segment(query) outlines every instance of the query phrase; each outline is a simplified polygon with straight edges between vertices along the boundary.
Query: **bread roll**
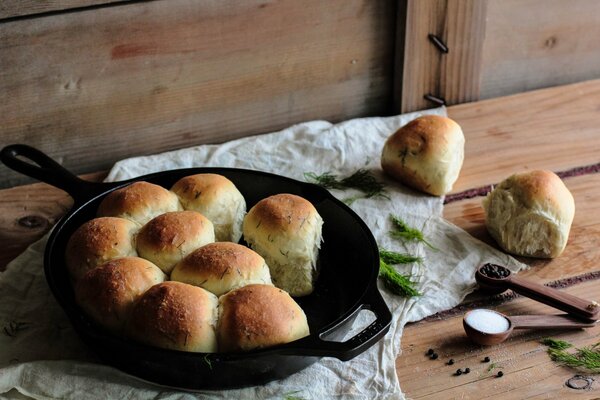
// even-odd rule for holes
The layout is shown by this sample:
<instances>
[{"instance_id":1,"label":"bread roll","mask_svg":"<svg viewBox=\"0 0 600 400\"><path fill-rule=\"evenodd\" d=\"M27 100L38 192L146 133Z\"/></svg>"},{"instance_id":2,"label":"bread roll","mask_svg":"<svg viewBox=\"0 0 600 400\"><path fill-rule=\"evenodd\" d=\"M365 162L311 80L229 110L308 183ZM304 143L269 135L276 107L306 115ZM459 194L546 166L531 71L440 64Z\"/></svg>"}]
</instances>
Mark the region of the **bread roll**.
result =
<instances>
[{"instance_id":1,"label":"bread roll","mask_svg":"<svg viewBox=\"0 0 600 400\"><path fill-rule=\"evenodd\" d=\"M166 278L165 274L156 266L150 262L141 258L133 257L125 257L109 261L87 272L75 285L75 293L76 301L87 314L97 323L116 333L120 332L131 311L134 304L144 292L154 285L163 282Z\"/></svg>"},{"instance_id":2,"label":"bread roll","mask_svg":"<svg viewBox=\"0 0 600 400\"><path fill-rule=\"evenodd\" d=\"M162 214L154 218L141 228L137 238L137 250L140 256L154 263L166 273L170 274L175 265L194 250L206 244L214 242L214 229L212 223L201 214L193 211L180 211Z\"/></svg>"},{"instance_id":3,"label":"bread roll","mask_svg":"<svg viewBox=\"0 0 600 400\"><path fill-rule=\"evenodd\" d=\"M65 258L67 268L73 280L78 280L89 270L105 262L118 257L136 256L135 243L135 235L140 228L138 224L125 219L113 217L101 217L90 220L79 227L70 238L67 244Z\"/></svg>"},{"instance_id":4,"label":"bread roll","mask_svg":"<svg viewBox=\"0 0 600 400\"><path fill-rule=\"evenodd\" d=\"M388 138L384 145L381 158L381 165L385 172L400 182L418 190L437 196L448 193L457 179L464 160L464 135L459 125L449 118L438 116L429 115L417 118L402 127Z\"/></svg>"},{"instance_id":5,"label":"bread roll","mask_svg":"<svg viewBox=\"0 0 600 400\"><path fill-rule=\"evenodd\" d=\"M303 198L292 194L278 194L261 200L249 211L244 220L243 227L244 240L259 254L265 259L269 267L273 284L294 296L301 296L310 294L313 290L313 284L316 274L318 252L322 238L322 228L323 220L311 203Z\"/></svg>"},{"instance_id":6,"label":"bread roll","mask_svg":"<svg viewBox=\"0 0 600 400\"><path fill-rule=\"evenodd\" d=\"M246 211L245 199L233 183L225 177L217 174L198 174L185 177L176 182L171 189L177 196L185 209L199 212L208 218L213 223L215 230L215 237L217 241L223 241L238 242L242 235L241 228L244 215Z\"/></svg>"},{"instance_id":7,"label":"bread roll","mask_svg":"<svg viewBox=\"0 0 600 400\"><path fill-rule=\"evenodd\" d=\"M224 352L246 351L290 342L309 335L309 329L304 312L292 298L284 291L269 285L254 284L235 289L219 298L219 320L217 332L219 351Z\"/></svg>"},{"instance_id":8,"label":"bread roll","mask_svg":"<svg viewBox=\"0 0 600 400\"><path fill-rule=\"evenodd\" d=\"M217 242L208 244L192 252L176 265L171 274L171 279L201 287L219 296L235 288L254 283L271 284L269 269L263 258L251 249L235 243L227 242Z\"/></svg>"},{"instance_id":9,"label":"bread roll","mask_svg":"<svg viewBox=\"0 0 600 400\"><path fill-rule=\"evenodd\" d=\"M140 181L109 193L100 204L97 212L98 216L113 216L128 219L143 225L153 218L163 213L182 210L182 208L176 195L160 186L146 182Z\"/></svg>"},{"instance_id":10,"label":"bread roll","mask_svg":"<svg viewBox=\"0 0 600 400\"><path fill-rule=\"evenodd\" d=\"M134 339L147 344L163 348L193 352L217 352L217 345L215 331L217 319L217 308L218 300L216 296L201 288L179 282L168 281L151 287L140 299L135 305L126 326L127 335Z\"/></svg>"},{"instance_id":11,"label":"bread roll","mask_svg":"<svg viewBox=\"0 0 600 400\"><path fill-rule=\"evenodd\" d=\"M510 176L494 188L483 201L486 227L491 235L505 251L517 255L545 258L554 258L561 254L567 243L571 226L574 216L575 208L573 196L558 176L551 171L537 170Z\"/></svg>"}]
</instances>

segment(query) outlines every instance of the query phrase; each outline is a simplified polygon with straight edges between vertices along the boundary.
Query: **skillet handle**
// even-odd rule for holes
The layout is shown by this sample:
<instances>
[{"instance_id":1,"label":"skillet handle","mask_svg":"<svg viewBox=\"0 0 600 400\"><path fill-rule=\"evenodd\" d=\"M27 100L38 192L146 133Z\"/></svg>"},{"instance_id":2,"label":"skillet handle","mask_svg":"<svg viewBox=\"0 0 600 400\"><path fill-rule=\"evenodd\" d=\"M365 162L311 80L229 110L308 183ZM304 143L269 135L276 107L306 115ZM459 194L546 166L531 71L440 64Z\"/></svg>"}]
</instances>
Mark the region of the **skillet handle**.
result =
<instances>
[{"instance_id":1,"label":"skillet handle","mask_svg":"<svg viewBox=\"0 0 600 400\"><path fill-rule=\"evenodd\" d=\"M14 144L4 147L0 152L0 159L5 165L14 170L28 176L39 180L66 191L75 201L88 199L106 189L102 183L91 182L83 180L70 172L58 163L39 150L30 146L22 144ZM18 157L25 158L26 162Z\"/></svg>"},{"instance_id":2,"label":"skillet handle","mask_svg":"<svg viewBox=\"0 0 600 400\"><path fill-rule=\"evenodd\" d=\"M343 342L339 342L324 340L323 337L339 328L340 324L333 327L317 336L308 337L302 346L302 355L313 356L317 356L334 357L344 361L350 360L365 351L383 337L389 329L392 316L387 306L378 289L376 284L373 284L365 296L362 306L353 315L364 309L372 311L375 315L376 319L360 332L351 338Z\"/></svg>"}]
</instances>

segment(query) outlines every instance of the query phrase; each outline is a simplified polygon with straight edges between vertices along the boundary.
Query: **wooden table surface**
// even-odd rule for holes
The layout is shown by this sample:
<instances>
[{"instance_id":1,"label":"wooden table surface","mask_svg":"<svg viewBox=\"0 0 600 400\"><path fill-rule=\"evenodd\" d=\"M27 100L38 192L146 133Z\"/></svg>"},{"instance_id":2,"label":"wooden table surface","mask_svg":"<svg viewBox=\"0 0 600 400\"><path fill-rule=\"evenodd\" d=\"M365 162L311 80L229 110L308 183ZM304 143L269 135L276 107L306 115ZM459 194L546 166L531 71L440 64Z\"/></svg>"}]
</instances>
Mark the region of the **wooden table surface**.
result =
<instances>
[{"instance_id":1,"label":"wooden table surface","mask_svg":"<svg viewBox=\"0 0 600 400\"><path fill-rule=\"evenodd\" d=\"M600 193L600 123L600 79L506 97L449 107L448 114L462 126L466 139L465 163L453 193L446 198L445 217L481 240L495 245L485 230L481 198L489 187L515 172L542 168L559 172L575 197L576 213L567 248L561 256L553 260L519 259L532 267L519 275L540 283L546 283L590 300L600 300L600 216L597 197ZM594 381L590 389L583 391L568 388L565 384L577 371L559 366L550 360L539 340L547 336L568 340L578 346L592 345L600 341L600 327L575 331L517 332L505 343L492 347L481 347L468 341L462 328L462 316L467 310L480 307L493 308L510 315L538 313L556 313L553 309L528 299L508 295L493 298L475 292L456 308L406 327L402 339L402 353L397 359L396 364L402 390L412 399L495 399L564 398L591 399L600 397L600 382ZM0 255L0 270L29 244L43 235L72 204L67 194L46 184L33 184L0 191L0 238L4 250ZM436 361L424 356L428 348L434 348L440 356ZM454 376L455 369L469 367L472 373ZM102 178L102 172L88 177L97 180ZM449 358L456 360L454 365L445 365ZM504 377L496 378L495 372L502 370ZM490 364L480 361L486 356L491 358Z\"/></svg>"}]
</instances>

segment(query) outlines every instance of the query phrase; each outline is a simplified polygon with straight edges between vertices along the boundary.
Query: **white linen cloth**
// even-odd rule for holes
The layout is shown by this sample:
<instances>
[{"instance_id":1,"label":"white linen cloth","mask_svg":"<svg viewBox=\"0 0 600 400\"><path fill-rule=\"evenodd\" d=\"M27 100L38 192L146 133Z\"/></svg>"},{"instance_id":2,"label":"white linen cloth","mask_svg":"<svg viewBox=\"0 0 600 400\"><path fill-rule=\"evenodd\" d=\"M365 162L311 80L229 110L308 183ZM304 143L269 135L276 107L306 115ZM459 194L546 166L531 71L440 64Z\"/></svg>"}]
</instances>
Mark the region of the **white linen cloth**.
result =
<instances>
[{"instance_id":1,"label":"white linen cloth","mask_svg":"<svg viewBox=\"0 0 600 400\"><path fill-rule=\"evenodd\" d=\"M285 379L262 386L236 390L189 392L156 386L139 380L110 367L99 364L94 355L81 342L50 292L43 274L42 259L46 238L39 241L11 263L0 277L0 325L8 329L0 338L0 395L11 397L23 395L38 399L60 398L65 399L183 399L206 398L265 399L301 398L306 399L402 399L401 387L395 371L395 360L398 355L404 325L457 305L475 288L474 273L476 267L485 262L507 265L513 272L525 267L512 258L488 246L442 218L443 199L412 191L384 176L379 165L382 147L386 138L397 129L422 113L414 113L392 117L355 119L337 124L321 121L303 123L275 133L245 138L218 145L206 145L150 156L128 159L117 163L107 176L108 181L121 180L162 170L192 167L233 167L266 171L304 181L304 172L330 172L344 178L362 167L368 169L384 182L389 199L378 197L356 200L351 206L369 226L380 247L421 256L425 261L421 264L395 267L402 273L408 273L418 280L422 296L406 299L393 295L380 284L380 289L393 314L390 331L381 341L354 359L346 362L326 357L304 370ZM389 236L389 214L398 215L411 226L421 229L438 251L432 251L421 243L403 243ZM370 322L372 316L367 312L361 312L349 337ZM332 194L341 199L349 198L360 192L333 190ZM423 113L445 115L445 108L440 108Z\"/></svg>"}]
</instances>

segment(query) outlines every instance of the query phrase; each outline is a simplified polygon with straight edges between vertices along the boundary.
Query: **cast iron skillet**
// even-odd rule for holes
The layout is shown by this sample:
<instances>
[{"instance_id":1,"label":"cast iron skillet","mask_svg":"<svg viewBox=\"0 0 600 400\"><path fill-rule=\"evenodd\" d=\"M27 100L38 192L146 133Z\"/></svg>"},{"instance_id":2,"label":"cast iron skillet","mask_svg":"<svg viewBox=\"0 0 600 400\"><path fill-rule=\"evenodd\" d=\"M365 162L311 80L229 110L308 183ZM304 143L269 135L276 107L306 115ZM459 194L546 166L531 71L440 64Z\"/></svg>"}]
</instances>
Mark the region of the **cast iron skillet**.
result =
<instances>
[{"instance_id":1,"label":"cast iron skillet","mask_svg":"<svg viewBox=\"0 0 600 400\"><path fill-rule=\"evenodd\" d=\"M344 361L357 356L382 338L389 329L391 314L377 288L376 282L379 270L378 247L368 227L351 209L318 186L263 172L228 168L199 168L181 169L151 174L126 181L110 183L97 183L81 180L40 151L28 146L16 144L5 147L0 153L0 160L12 169L55 186L68 192L74 199L74 206L56 225L47 243L44 259L45 275L51 290L83 341L105 362L139 378L163 385L187 389L219 389L258 385L288 376L308 366L322 357L334 357ZM95 217L97 207L104 196L116 189L137 181L142 180L170 188L179 178L198 173L214 173L223 175L231 180L245 197L248 209L261 199L277 193L292 193L303 197L312 202L324 220L323 233L324 240L319 256L321 271L312 295L296 299L307 315L311 335L297 341L267 349L241 353L195 353L161 349L145 345L112 335L93 323L76 304L64 261L66 242L77 227ZM348 331L351 323L361 309L369 309L375 314L376 320L355 336L343 342L338 342Z\"/></svg>"}]
</instances>

